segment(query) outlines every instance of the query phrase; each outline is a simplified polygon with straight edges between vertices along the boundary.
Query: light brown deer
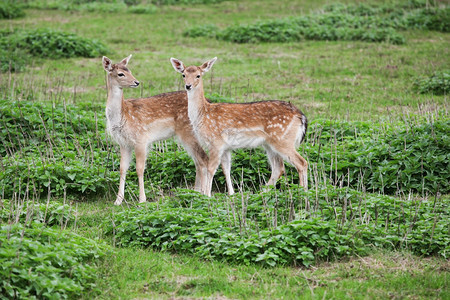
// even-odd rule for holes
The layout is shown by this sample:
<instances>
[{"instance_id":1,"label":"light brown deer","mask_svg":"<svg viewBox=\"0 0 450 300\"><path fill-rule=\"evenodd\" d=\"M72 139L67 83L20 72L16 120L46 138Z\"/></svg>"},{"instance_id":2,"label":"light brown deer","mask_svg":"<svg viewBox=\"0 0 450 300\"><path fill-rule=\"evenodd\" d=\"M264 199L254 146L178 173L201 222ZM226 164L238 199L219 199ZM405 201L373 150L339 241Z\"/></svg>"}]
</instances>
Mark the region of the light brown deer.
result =
<instances>
[{"instance_id":1,"label":"light brown deer","mask_svg":"<svg viewBox=\"0 0 450 300\"><path fill-rule=\"evenodd\" d=\"M307 189L307 162L296 150L305 137L307 126L306 116L292 104L282 101L267 101L248 103L210 103L205 99L203 85L203 75L211 69L217 58L212 59L199 66L186 67L181 60L171 58L170 60L175 70L183 75L188 101L188 115L195 133L201 144L209 149L209 160L207 172L207 195L211 196L212 180L220 161L230 163L231 150L239 148L250 148L261 146L265 148L272 170L272 174L267 184L273 186L284 171L284 164L283 159L294 165L299 175L300 185Z\"/></svg>"},{"instance_id":2,"label":"light brown deer","mask_svg":"<svg viewBox=\"0 0 450 300\"><path fill-rule=\"evenodd\" d=\"M194 161L196 169L195 189L205 194L206 180L206 173L208 157L195 137L187 112L187 96L185 91L181 91L162 94L147 98L129 99L124 100L123 93L123 88L136 88L139 84L127 66L131 56L114 65L111 60L104 56L102 60L103 67L107 73L107 84L108 94L106 108L107 129L111 136L120 146L120 178L119 189L115 204L120 205L124 199L125 177L130 164L131 156L134 148L136 159L136 168L139 184L139 203L146 202L143 176L148 148L154 142L167 139L175 136L181 143Z\"/></svg>"}]
</instances>

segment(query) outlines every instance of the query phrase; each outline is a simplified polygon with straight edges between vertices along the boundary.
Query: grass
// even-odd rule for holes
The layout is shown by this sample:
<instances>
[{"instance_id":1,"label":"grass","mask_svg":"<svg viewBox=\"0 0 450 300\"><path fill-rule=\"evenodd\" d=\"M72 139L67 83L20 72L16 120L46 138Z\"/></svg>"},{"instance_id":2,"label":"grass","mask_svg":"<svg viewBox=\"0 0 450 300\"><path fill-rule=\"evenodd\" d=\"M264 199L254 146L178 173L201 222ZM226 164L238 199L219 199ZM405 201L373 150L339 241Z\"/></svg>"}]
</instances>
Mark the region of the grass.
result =
<instances>
[{"instance_id":1,"label":"grass","mask_svg":"<svg viewBox=\"0 0 450 300\"><path fill-rule=\"evenodd\" d=\"M159 6L156 14L133 14L98 12L26 9L26 17L20 19L0 20L0 30L45 28L73 33L86 38L99 40L113 52L103 54L116 61L133 53L130 68L141 83L140 89L124 91L126 97L137 97L157 94L182 89L182 80L170 67L169 58L176 57L188 64L200 64L216 55L219 59L205 81L205 91L238 101L251 101L278 99L294 102L311 120L322 118L334 120L360 120L383 123L413 118L415 114L448 118L448 95L419 94L414 88L414 81L450 68L449 34L431 31L405 30L406 44L400 45L381 43L309 41L290 43L235 44L206 37L192 38L182 36L185 29L204 24L214 24L222 28L238 24L296 16L319 10L330 1L299 1L279 0L275 10L271 1L247 0L204 5ZM450 297L448 260L436 257L419 257L407 252L374 250L366 257L348 257L335 261L321 261L309 268L248 266L201 259L187 254L159 252L149 249L116 247L111 255L98 262L100 276L96 284L101 293L86 292L83 298L158 298L278 299L369 298L446 299ZM83 102L103 106L106 100L105 75L101 65L101 57L93 58L46 59L34 57L22 72L12 73L8 72L0 73L0 97L9 100L48 101L56 106ZM68 197L77 214L69 229L83 236L115 245L114 238L105 234L99 225L128 206L113 207L114 189L103 197ZM99 115L99 122L105 122L104 117ZM171 191L162 191L169 196ZM50 199L57 202L64 199Z\"/></svg>"},{"instance_id":2,"label":"grass","mask_svg":"<svg viewBox=\"0 0 450 300\"><path fill-rule=\"evenodd\" d=\"M234 98L238 101L250 101L268 99L278 99L290 101L298 105L310 119L324 117L364 120L368 118L398 116L406 112L417 112L424 107L436 106L440 109L448 110L447 98L416 94L412 89L415 78L450 68L446 57L450 54L447 45L450 39L448 34L438 32L413 30L405 32L407 41L405 45L397 46L383 43L307 41L298 43L242 45L206 38L189 38L181 36L185 29L202 24L216 24L223 27L239 23L249 23L266 18L277 18L304 13L323 7L324 2L308 3L304 6L281 0L275 13L266 1L227 1L219 4L188 6L184 7L185 17L180 21L180 11L173 6L161 6L159 14L129 16L125 14L73 13L55 10L27 10L27 19L0 21L0 29L13 27L58 29L103 42L115 53L104 53L114 60L118 60L130 54L134 54L130 67L135 75L143 84L141 90L127 91L126 96L151 95L181 89L181 78L172 70L168 61L169 57L176 57L188 64L199 64L216 55L219 59L205 85L206 91L213 91ZM54 86L56 78L67 91L61 95L69 101L92 101L105 103L104 72L100 66L100 59L54 60L39 60L35 62L35 67L11 78L16 86L26 85L30 76L37 77L38 82L49 74L53 81L36 84ZM40 100L48 99L46 94L38 92L33 99ZM77 85L82 87L74 98L73 90ZM202 11L204 18L193 17L197 11ZM117 22L118 18L123 18L124 22ZM66 70L70 64L70 73Z\"/></svg>"},{"instance_id":3,"label":"grass","mask_svg":"<svg viewBox=\"0 0 450 300\"><path fill-rule=\"evenodd\" d=\"M116 298L120 299L133 298L165 299L182 298L251 299L329 299L333 298L370 299L390 298L423 299L427 298L444 299L450 297L450 287L448 283L448 273L450 266L449 261L437 257L421 258L404 251L384 251L374 250L369 256L348 258L332 262L323 261L308 269L283 267L267 268L252 265L248 266L200 259L194 256L182 254L170 254L149 249L129 248L116 248L113 254L105 259L100 266L100 279L97 286L102 292L98 299ZM77 202L78 216L76 232L94 239L106 238L101 232L92 230L96 225L109 218L112 214L127 209L123 207L112 207L107 199L99 199L94 206L89 202ZM89 299L93 296L86 293L85 298Z\"/></svg>"}]
</instances>

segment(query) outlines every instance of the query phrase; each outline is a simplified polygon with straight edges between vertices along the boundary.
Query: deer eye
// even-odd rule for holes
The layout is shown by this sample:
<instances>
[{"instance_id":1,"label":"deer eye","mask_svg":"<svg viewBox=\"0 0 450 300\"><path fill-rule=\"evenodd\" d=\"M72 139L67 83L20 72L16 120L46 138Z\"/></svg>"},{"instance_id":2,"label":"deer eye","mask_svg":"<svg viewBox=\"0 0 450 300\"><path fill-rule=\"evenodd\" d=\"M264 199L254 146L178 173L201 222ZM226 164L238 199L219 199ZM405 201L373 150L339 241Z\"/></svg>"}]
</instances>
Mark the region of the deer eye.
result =
<instances>
[{"instance_id":1,"label":"deer eye","mask_svg":"<svg viewBox=\"0 0 450 300\"><path fill-rule=\"evenodd\" d=\"M185 74L182 74L182 77L185 78Z\"/></svg>"},{"instance_id":2,"label":"deer eye","mask_svg":"<svg viewBox=\"0 0 450 300\"><path fill-rule=\"evenodd\" d=\"M197 75L196 78L200 78L200 75Z\"/></svg>"},{"instance_id":3,"label":"deer eye","mask_svg":"<svg viewBox=\"0 0 450 300\"><path fill-rule=\"evenodd\" d=\"M119 73L118 76L120 77L124 77L126 75L123 73Z\"/></svg>"}]
</instances>

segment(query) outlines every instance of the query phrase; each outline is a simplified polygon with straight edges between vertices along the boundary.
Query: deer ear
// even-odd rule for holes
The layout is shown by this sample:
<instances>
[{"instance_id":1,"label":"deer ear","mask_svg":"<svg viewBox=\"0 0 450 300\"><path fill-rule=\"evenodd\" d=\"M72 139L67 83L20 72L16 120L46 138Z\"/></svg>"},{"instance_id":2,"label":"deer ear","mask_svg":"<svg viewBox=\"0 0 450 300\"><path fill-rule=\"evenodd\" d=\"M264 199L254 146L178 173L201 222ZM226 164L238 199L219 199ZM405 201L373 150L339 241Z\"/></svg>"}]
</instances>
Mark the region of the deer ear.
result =
<instances>
[{"instance_id":1,"label":"deer ear","mask_svg":"<svg viewBox=\"0 0 450 300\"><path fill-rule=\"evenodd\" d=\"M200 67L203 73L204 72L208 72L212 67L215 62L216 62L217 58L218 57L214 57L214 58L202 64Z\"/></svg>"},{"instance_id":2,"label":"deer ear","mask_svg":"<svg viewBox=\"0 0 450 300\"><path fill-rule=\"evenodd\" d=\"M131 59L132 55L131 53L129 56L123 59L120 63L120 64L124 64L122 65L127 66L130 59Z\"/></svg>"},{"instance_id":3,"label":"deer ear","mask_svg":"<svg viewBox=\"0 0 450 300\"><path fill-rule=\"evenodd\" d=\"M177 72L182 73L184 72L185 68L185 66L182 61L179 60L175 58L170 58L170 61L173 67Z\"/></svg>"},{"instance_id":4,"label":"deer ear","mask_svg":"<svg viewBox=\"0 0 450 300\"><path fill-rule=\"evenodd\" d=\"M102 61L103 66L105 70L105 71L110 72L112 71L112 61L108 58L105 56L103 56Z\"/></svg>"}]
</instances>

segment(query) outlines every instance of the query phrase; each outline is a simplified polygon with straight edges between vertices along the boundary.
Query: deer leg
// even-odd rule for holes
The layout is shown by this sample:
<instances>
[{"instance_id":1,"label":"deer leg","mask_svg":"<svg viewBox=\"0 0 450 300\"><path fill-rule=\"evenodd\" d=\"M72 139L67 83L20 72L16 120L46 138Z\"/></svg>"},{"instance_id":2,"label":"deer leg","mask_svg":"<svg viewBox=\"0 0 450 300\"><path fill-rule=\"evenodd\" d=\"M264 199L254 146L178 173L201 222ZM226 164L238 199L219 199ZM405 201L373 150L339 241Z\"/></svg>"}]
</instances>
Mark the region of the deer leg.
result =
<instances>
[{"instance_id":1,"label":"deer leg","mask_svg":"<svg viewBox=\"0 0 450 300\"><path fill-rule=\"evenodd\" d=\"M207 174L206 189L205 194L210 197L211 195L213 177L219 165L222 160L222 155L221 151L214 151L210 150L210 153L208 165Z\"/></svg>"},{"instance_id":2,"label":"deer leg","mask_svg":"<svg viewBox=\"0 0 450 300\"><path fill-rule=\"evenodd\" d=\"M296 169L299 175L299 184L304 187L305 190L309 189L308 188L308 178L307 174L308 164L306 160L296 151L295 147L289 148L279 147L275 147L275 151L279 154L286 160L292 164Z\"/></svg>"},{"instance_id":3,"label":"deer leg","mask_svg":"<svg viewBox=\"0 0 450 300\"><path fill-rule=\"evenodd\" d=\"M225 176L227 187L228 193L229 195L233 195L234 193L230 172L231 172L231 151L225 151L222 156L221 160L221 164L223 172Z\"/></svg>"},{"instance_id":4,"label":"deer leg","mask_svg":"<svg viewBox=\"0 0 450 300\"><path fill-rule=\"evenodd\" d=\"M135 147L136 163L136 170L138 178L139 188L139 203L143 203L146 202L146 198L144 186L144 173L145 165L146 161L147 149L146 145L138 145Z\"/></svg>"},{"instance_id":5,"label":"deer leg","mask_svg":"<svg viewBox=\"0 0 450 300\"><path fill-rule=\"evenodd\" d=\"M195 181L194 190L205 194L205 190L207 170L208 160L208 156L201 146L194 137L190 137L191 133L177 133L177 136L187 152L194 161L195 166L196 170L196 176Z\"/></svg>"},{"instance_id":6,"label":"deer leg","mask_svg":"<svg viewBox=\"0 0 450 300\"><path fill-rule=\"evenodd\" d=\"M125 184L126 174L130 164L132 152L130 148L122 147L121 145L120 150L121 157L120 160L120 176L119 189L117 197L115 202L113 203L116 205L121 205L122 202L124 198L124 194Z\"/></svg>"},{"instance_id":7,"label":"deer leg","mask_svg":"<svg viewBox=\"0 0 450 300\"><path fill-rule=\"evenodd\" d=\"M277 153L268 147L265 147L268 158L268 160L271 166L271 172L272 170L271 176L266 185L270 186L271 185L275 185L277 181L282 175L285 171L284 162L282 157Z\"/></svg>"}]
</instances>

